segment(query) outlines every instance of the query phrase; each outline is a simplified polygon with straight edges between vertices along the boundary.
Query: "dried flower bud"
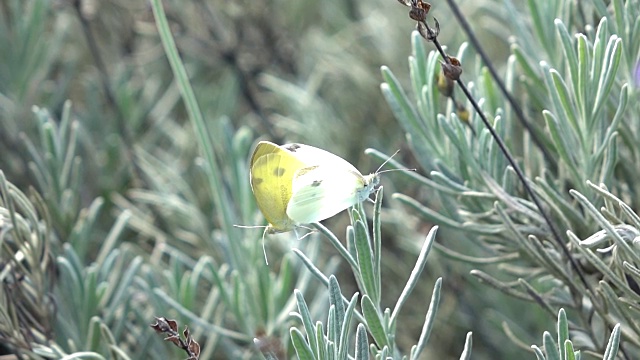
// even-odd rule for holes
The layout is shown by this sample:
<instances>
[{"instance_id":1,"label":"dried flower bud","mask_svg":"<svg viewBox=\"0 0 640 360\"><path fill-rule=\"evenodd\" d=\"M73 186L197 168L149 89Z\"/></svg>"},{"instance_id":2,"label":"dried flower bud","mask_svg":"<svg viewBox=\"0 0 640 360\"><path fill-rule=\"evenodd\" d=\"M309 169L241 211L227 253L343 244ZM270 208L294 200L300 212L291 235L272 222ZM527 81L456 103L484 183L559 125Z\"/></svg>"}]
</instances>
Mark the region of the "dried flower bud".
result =
<instances>
[{"instance_id":1,"label":"dried flower bud","mask_svg":"<svg viewBox=\"0 0 640 360\"><path fill-rule=\"evenodd\" d=\"M436 26L435 30L431 28L424 22L418 22L416 26L416 29L424 39L430 42L432 42L436 39L439 34L440 31L439 24L436 19Z\"/></svg>"},{"instance_id":2,"label":"dried flower bud","mask_svg":"<svg viewBox=\"0 0 640 360\"><path fill-rule=\"evenodd\" d=\"M424 22L426 18L426 14L424 10L420 8L414 7L412 7L409 13L409 17L413 20L420 22Z\"/></svg>"},{"instance_id":3,"label":"dried flower bud","mask_svg":"<svg viewBox=\"0 0 640 360\"><path fill-rule=\"evenodd\" d=\"M186 351L189 356L186 360L198 360L200 353L200 345L193 339L187 326L185 326L185 330L183 331L184 341L181 339L179 333L177 332L178 328L177 322L175 320L171 320L164 317L156 317L156 324L149 325L156 331L160 333L164 333L168 335L164 340L172 343L176 346Z\"/></svg>"},{"instance_id":4,"label":"dried flower bud","mask_svg":"<svg viewBox=\"0 0 640 360\"><path fill-rule=\"evenodd\" d=\"M189 359L199 359L200 349L200 345L194 340L193 339L189 330L185 325L185 329L183 332L187 346L187 350L190 355Z\"/></svg>"},{"instance_id":5,"label":"dried flower bud","mask_svg":"<svg viewBox=\"0 0 640 360\"><path fill-rule=\"evenodd\" d=\"M177 322L173 320L167 319L164 317L156 317L156 323L151 325L150 325L156 332L163 333L169 332L170 333L177 333Z\"/></svg>"},{"instance_id":6,"label":"dried flower bud","mask_svg":"<svg viewBox=\"0 0 640 360\"><path fill-rule=\"evenodd\" d=\"M427 39L429 30L425 24L421 22L418 22L416 25L416 29L420 34L423 38Z\"/></svg>"},{"instance_id":7,"label":"dried flower bud","mask_svg":"<svg viewBox=\"0 0 640 360\"><path fill-rule=\"evenodd\" d=\"M462 68L458 59L454 58L455 57L448 56L449 62L441 62L441 64L444 76L454 81L457 81L462 73Z\"/></svg>"},{"instance_id":8,"label":"dried flower bud","mask_svg":"<svg viewBox=\"0 0 640 360\"><path fill-rule=\"evenodd\" d=\"M172 335L167 337L163 340L171 342L176 346L180 347L181 345L181 340L179 336L180 335Z\"/></svg>"},{"instance_id":9,"label":"dried flower bud","mask_svg":"<svg viewBox=\"0 0 640 360\"><path fill-rule=\"evenodd\" d=\"M428 3L419 0L413 4L412 3L411 9L409 13L409 17L414 20L420 22L424 22L426 19L427 14L428 14L431 7L432 6Z\"/></svg>"}]
</instances>

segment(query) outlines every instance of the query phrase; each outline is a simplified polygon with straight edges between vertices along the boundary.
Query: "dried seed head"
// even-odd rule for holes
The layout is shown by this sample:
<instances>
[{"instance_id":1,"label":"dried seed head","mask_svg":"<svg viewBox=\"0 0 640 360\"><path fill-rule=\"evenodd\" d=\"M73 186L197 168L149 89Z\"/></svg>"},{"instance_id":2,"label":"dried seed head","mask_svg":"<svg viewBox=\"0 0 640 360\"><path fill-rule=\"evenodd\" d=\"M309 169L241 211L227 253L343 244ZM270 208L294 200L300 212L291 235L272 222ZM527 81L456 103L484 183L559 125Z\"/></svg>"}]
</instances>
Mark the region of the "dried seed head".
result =
<instances>
[{"instance_id":1,"label":"dried seed head","mask_svg":"<svg viewBox=\"0 0 640 360\"><path fill-rule=\"evenodd\" d=\"M431 7L430 3L423 2L419 0L416 2L412 2L411 9L409 13L409 17L414 20L420 22L424 22L429 11Z\"/></svg>"},{"instance_id":2,"label":"dried seed head","mask_svg":"<svg viewBox=\"0 0 640 360\"><path fill-rule=\"evenodd\" d=\"M435 29L429 27L426 23L427 22L417 22L416 29L424 39L430 42L431 42L435 41L440 31L439 22L438 24L437 19L434 18L436 24Z\"/></svg>"},{"instance_id":3,"label":"dried seed head","mask_svg":"<svg viewBox=\"0 0 640 360\"><path fill-rule=\"evenodd\" d=\"M452 80L453 81L457 81L462 73L462 68L460 64L459 60L454 57L448 56L449 62L441 62L441 64L444 76Z\"/></svg>"}]
</instances>

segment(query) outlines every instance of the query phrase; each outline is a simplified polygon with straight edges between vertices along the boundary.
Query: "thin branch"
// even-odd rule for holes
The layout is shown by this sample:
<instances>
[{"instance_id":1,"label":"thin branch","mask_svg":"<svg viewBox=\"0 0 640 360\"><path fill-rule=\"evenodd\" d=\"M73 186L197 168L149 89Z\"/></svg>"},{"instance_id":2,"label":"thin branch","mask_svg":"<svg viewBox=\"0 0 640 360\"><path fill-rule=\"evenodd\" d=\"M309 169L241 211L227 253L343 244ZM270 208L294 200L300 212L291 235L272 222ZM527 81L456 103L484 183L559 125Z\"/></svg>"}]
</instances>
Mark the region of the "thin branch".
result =
<instances>
[{"instance_id":1,"label":"thin branch","mask_svg":"<svg viewBox=\"0 0 640 360\"><path fill-rule=\"evenodd\" d=\"M487 55L479 41L476 37L469 24L461 13L456 3L452 0L447 0L447 3L470 41L486 66L495 82L513 109L516 117L524 128L528 131L534 144L539 148L554 173L557 168L557 162L555 157L549 153L548 149L543 144L536 129L531 125L520 106L516 101L511 93L507 90L506 86L498 74L490 59Z\"/></svg>"}]
</instances>

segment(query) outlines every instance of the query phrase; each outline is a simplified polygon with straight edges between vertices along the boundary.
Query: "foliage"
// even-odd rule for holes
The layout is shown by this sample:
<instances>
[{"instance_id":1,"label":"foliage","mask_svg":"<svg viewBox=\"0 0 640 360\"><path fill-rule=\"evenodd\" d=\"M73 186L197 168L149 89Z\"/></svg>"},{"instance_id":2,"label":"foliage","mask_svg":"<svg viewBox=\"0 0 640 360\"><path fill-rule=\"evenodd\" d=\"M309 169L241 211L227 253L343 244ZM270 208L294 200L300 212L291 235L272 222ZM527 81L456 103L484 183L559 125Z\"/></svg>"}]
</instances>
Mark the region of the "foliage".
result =
<instances>
[{"instance_id":1,"label":"foliage","mask_svg":"<svg viewBox=\"0 0 640 360\"><path fill-rule=\"evenodd\" d=\"M573 343L569 338L569 324L564 309L561 308L558 314L557 333L557 344L550 333L545 332L543 336L543 350L535 345L532 346L538 360L553 359L571 360L580 359L581 355L580 351L575 351ZM616 358L620 337L620 326L618 323L614 328L608 342L603 358L612 360Z\"/></svg>"},{"instance_id":2,"label":"foliage","mask_svg":"<svg viewBox=\"0 0 640 360\"><path fill-rule=\"evenodd\" d=\"M410 62L414 101L409 98L389 69L383 67L383 93L406 131L422 166L430 171L429 177L412 176L421 184L434 190L437 195L427 206L410 196L398 195L399 200L428 220L461 230L482 242L488 261L481 257L472 258L442 247L449 256L479 264L502 264L499 279L480 270L470 272L481 280L510 295L536 303L549 313L561 306L573 308L578 319L574 330L583 334L581 345L597 352L604 351L600 327L611 329L620 321L629 329L637 328L632 304L639 299L633 288L636 282L632 268L637 268L634 252L615 227L635 226L635 183L623 181L614 175L634 172L628 167L637 154L636 142L623 139L634 136L639 104L627 101L638 90L629 88L634 62L626 60L637 58L636 34L629 30L640 14L638 7L615 2L611 13L595 1L593 9L543 5L532 1L529 5L534 18L534 33L545 52L543 62L539 49L526 42L513 41L512 54L506 68L506 85L528 105L528 121L533 133L527 135L515 126L517 115L496 88L487 71L479 71L477 79L469 84L475 94L485 94L481 106L496 130L518 157L518 165L525 170L529 184L546 205L539 210L525 193L512 167L508 166L476 114L469 121L477 136L455 115L440 109L432 73L437 73L437 55L433 52L427 54L421 36L413 35L414 50ZM595 30L584 24L586 34L571 35L563 19L576 11L591 11L602 18ZM551 226L559 228L568 235L562 242L570 244L571 254L581 264L579 268L570 267L551 232ZM601 256L588 249L582 238L605 237L616 254ZM634 331L621 341L627 356L638 351L638 333ZM467 62L467 51L463 46L457 56L463 63ZM556 160L554 168L545 166L545 154ZM552 225L540 214L541 209L548 212L553 220ZM609 192L609 188L628 197L619 200ZM535 134L544 134L539 143L534 143ZM631 44L632 57L623 44ZM539 121L532 115L543 114Z\"/></svg>"}]
</instances>

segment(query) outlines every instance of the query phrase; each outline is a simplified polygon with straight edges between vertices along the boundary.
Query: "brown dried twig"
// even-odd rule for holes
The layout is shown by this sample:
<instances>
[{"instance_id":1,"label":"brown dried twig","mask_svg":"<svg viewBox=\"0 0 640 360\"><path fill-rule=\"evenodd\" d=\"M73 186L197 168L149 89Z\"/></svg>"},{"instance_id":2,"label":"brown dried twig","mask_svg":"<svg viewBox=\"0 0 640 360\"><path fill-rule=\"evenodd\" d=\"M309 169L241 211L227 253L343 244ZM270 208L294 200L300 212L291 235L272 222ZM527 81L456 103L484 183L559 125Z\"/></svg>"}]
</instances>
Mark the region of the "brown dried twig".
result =
<instances>
[{"instance_id":1,"label":"brown dried twig","mask_svg":"<svg viewBox=\"0 0 640 360\"><path fill-rule=\"evenodd\" d=\"M193 339L187 326L183 332L184 340L179 336L177 323L175 320L171 320L164 317L156 317L156 324L149 325L157 332L169 335L163 340L171 342L176 346L184 350L189 356L186 360L198 360L200 353L200 345Z\"/></svg>"}]
</instances>

